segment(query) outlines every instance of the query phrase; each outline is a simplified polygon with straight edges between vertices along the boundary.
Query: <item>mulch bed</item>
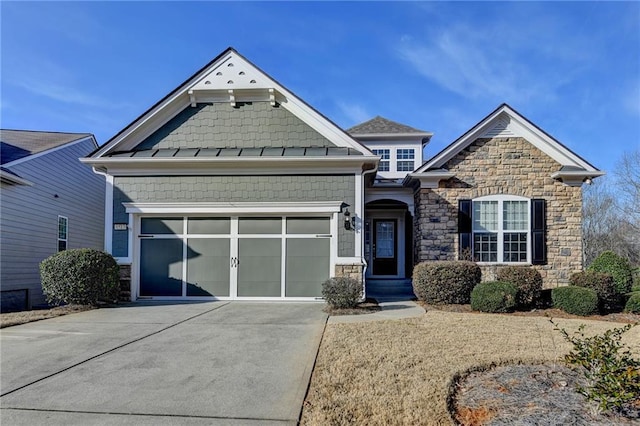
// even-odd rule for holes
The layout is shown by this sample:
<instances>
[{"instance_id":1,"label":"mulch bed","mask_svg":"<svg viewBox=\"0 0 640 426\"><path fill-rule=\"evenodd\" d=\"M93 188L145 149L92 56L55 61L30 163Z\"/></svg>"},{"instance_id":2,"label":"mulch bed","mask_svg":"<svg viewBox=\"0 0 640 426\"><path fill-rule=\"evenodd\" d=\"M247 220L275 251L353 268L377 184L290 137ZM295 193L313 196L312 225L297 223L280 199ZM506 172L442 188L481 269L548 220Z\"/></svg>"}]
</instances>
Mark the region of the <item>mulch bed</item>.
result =
<instances>
[{"instance_id":1,"label":"mulch bed","mask_svg":"<svg viewBox=\"0 0 640 426\"><path fill-rule=\"evenodd\" d=\"M334 309L327 305L323 310L330 315L334 316L341 315L355 315L368 314L380 311L382 307L380 307L375 299L367 298L364 302L360 303L354 308Z\"/></svg>"},{"instance_id":2,"label":"mulch bed","mask_svg":"<svg viewBox=\"0 0 640 426\"><path fill-rule=\"evenodd\" d=\"M624 313L612 313L604 315L600 315L580 316L567 313L559 309L550 308L544 309L536 309L528 311L517 311L512 313L500 315L529 316L541 316L553 318L578 319L604 321L626 323L640 323L640 314ZM480 313L472 310L469 304L460 305L456 304L446 305L430 305L423 302L417 302L427 310L435 310L451 312L472 313Z\"/></svg>"},{"instance_id":3,"label":"mulch bed","mask_svg":"<svg viewBox=\"0 0 640 426\"><path fill-rule=\"evenodd\" d=\"M453 383L450 405L452 417L458 424L467 426L494 425L629 425L640 422L640 404L629 405L619 413L598 413L597 404L589 402L575 390L576 384L583 384L581 374L561 365L552 364L540 365L511 365L494 367L484 371L472 372Z\"/></svg>"}]
</instances>

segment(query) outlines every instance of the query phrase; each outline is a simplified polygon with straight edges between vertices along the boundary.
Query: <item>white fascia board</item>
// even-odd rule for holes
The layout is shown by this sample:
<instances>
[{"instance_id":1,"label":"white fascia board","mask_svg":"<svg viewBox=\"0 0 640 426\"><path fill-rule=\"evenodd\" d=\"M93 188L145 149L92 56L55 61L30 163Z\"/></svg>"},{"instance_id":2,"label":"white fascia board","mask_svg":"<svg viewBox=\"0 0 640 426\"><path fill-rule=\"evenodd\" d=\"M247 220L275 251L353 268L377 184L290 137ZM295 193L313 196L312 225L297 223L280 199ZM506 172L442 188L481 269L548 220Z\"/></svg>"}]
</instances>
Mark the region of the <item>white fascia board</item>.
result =
<instances>
[{"instance_id":1,"label":"white fascia board","mask_svg":"<svg viewBox=\"0 0 640 426\"><path fill-rule=\"evenodd\" d=\"M93 142L95 149L98 145L93 135L91 135L68 143L51 148L47 150L43 151L3 164L2 167L8 168L40 157L72 146L90 140Z\"/></svg>"},{"instance_id":2,"label":"white fascia board","mask_svg":"<svg viewBox=\"0 0 640 426\"><path fill-rule=\"evenodd\" d=\"M189 105L189 98L184 91L177 94L152 110L143 117L133 126L116 139L105 145L89 159L95 159L100 158L116 150L123 151L127 151L133 148L150 136L167 122L173 118L182 111Z\"/></svg>"},{"instance_id":3,"label":"white fascia board","mask_svg":"<svg viewBox=\"0 0 640 426\"><path fill-rule=\"evenodd\" d=\"M561 180L565 185L572 186L581 186L586 179L592 179L601 176L605 175L607 173L600 171L592 172L586 171L559 171L552 174L551 177L554 179Z\"/></svg>"},{"instance_id":4,"label":"white fascia board","mask_svg":"<svg viewBox=\"0 0 640 426\"><path fill-rule=\"evenodd\" d=\"M361 140L385 140L383 141L395 140L402 141L403 143L407 140L421 140L425 138L431 138L434 134L431 132L423 132L421 133L402 133L388 134L384 133L376 134L350 134L354 139Z\"/></svg>"},{"instance_id":5,"label":"white fascia board","mask_svg":"<svg viewBox=\"0 0 640 426\"><path fill-rule=\"evenodd\" d=\"M3 170L0 170L0 180L10 183L15 184L29 186L34 186L34 183L30 181L15 175L7 172Z\"/></svg>"},{"instance_id":6,"label":"white fascia board","mask_svg":"<svg viewBox=\"0 0 640 426\"><path fill-rule=\"evenodd\" d=\"M110 175L115 175L180 174L184 175L213 174L211 173L233 175L252 173L267 174L276 174L300 172L304 173L313 172L324 174L337 172L344 173L361 173L363 164L377 161L378 157L348 156L350 157L279 157L275 158L265 157L195 158L186 159L166 158L142 158L138 159L126 158L103 158L99 159L87 158L81 161L102 169L106 169Z\"/></svg>"},{"instance_id":7,"label":"white fascia board","mask_svg":"<svg viewBox=\"0 0 640 426\"><path fill-rule=\"evenodd\" d=\"M515 132L560 164L564 166L578 166L595 173L597 170L568 149L563 146L533 125L525 118L512 109L507 105L503 105L487 118L475 126L461 137L453 144L446 148L418 169L417 172L422 172L429 169L442 167L458 153L467 147L488 130L503 113L508 115L512 121L513 128Z\"/></svg>"},{"instance_id":8,"label":"white fascia board","mask_svg":"<svg viewBox=\"0 0 640 426\"><path fill-rule=\"evenodd\" d=\"M286 214L290 213L297 214L340 213L343 200L333 201L297 202L210 202L188 203L123 203L128 214L240 214Z\"/></svg>"},{"instance_id":9,"label":"white fascia board","mask_svg":"<svg viewBox=\"0 0 640 426\"><path fill-rule=\"evenodd\" d=\"M279 105L285 108L331 142L336 144L339 147L346 147L354 149L366 156L372 154L369 150L341 129L323 117L317 112L283 88L279 89L285 95L286 100Z\"/></svg>"},{"instance_id":10,"label":"white fascia board","mask_svg":"<svg viewBox=\"0 0 640 426\"><path fill-rule=\"evenodd\" d=\"M455 176L455 174L451 172L441 171L433 171L431 172L425 172L421 173L419 172L409 173L403 184L409 182L409 180L414 179L419 180L421 188L429 188L431 189L438 188L440 180L444 180L449 179Z\"/></svg>"}]
</instances>

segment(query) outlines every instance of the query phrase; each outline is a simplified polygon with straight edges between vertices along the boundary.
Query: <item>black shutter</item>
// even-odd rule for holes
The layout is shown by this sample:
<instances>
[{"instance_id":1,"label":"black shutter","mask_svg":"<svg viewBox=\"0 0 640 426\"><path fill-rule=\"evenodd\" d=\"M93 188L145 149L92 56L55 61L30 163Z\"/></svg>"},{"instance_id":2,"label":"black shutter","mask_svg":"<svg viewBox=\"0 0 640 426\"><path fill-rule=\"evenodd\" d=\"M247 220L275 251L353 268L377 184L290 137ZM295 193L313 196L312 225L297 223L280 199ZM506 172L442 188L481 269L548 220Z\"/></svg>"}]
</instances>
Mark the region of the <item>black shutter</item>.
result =
<instances>
[{"instance_id":1,"label":"black shutter","mask_svg":"<svg viewBox=\"0 0 640 426\"><path fill-rule=\"evenodd\" d=\"M546 204L544 199L531 199L531 224L532 246L532 264L537 265L547 264L546 235Z\"/></svg>"},{"instance_id":2,"label":"black shutter","mask_svg":"<svg viewBox=\"0 0 640 426\"><path fill-rule=\"evenodd\" d=\"M465 249L471 250L472 234L472 200L459 200L458 204L458 223L459 245L459 253L462 254Z\"/></svg>"}]
</instances>

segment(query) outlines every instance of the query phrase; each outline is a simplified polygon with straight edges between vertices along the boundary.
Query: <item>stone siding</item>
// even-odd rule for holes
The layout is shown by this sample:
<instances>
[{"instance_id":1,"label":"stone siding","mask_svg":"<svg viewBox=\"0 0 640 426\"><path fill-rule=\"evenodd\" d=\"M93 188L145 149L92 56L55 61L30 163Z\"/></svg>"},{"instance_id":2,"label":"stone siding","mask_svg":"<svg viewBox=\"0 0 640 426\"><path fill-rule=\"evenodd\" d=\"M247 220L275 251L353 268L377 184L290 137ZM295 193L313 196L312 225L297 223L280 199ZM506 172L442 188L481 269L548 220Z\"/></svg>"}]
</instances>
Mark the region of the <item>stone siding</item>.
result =
<instances>
[{"instance_id":1,"label":"stone siding","mask_svg":"<svg viewBox=\"0 0 640 426\"><path fill-rule=\"evenodd\" d=\"M548 156L521 137L478 139L444 166L455 174L454 178L444 181L435 189L420 189L415 194L416 215L415 222L415 261L454 260L459 258L457 221L458 213L458 200L498 194L515 195L530 198L542 198L546 200L547 248L547 264L534 266L542 275L545 289L567 284L571 273L582 271L582 197L581 188L568 186L551 178L551 174L559 170L561 166ZM484 281L493 280L498 266L482 266Z\"/></svg>"},{"instance_id":2,"label":"stone siding","mask_svg":"<svg viewBox=\"0 0 640 426\"><path fill-rule=\"evenodd\" d=\"M362 274L364 265L357 263L355 264L340 264L335 266L335 277L350 277L355 279L359 282L362 282L363 276Z\"/></svg>"},{"instance_id":3,"label":"stone siding","mask_svg":"<svg viewBox=\"0 0 640 426\"><path fill-rule=\"evenodd\" d=\"M120 290L119 301L131 301L131 264L119 264L119 270Z\"/></svg>"}]
</instances>

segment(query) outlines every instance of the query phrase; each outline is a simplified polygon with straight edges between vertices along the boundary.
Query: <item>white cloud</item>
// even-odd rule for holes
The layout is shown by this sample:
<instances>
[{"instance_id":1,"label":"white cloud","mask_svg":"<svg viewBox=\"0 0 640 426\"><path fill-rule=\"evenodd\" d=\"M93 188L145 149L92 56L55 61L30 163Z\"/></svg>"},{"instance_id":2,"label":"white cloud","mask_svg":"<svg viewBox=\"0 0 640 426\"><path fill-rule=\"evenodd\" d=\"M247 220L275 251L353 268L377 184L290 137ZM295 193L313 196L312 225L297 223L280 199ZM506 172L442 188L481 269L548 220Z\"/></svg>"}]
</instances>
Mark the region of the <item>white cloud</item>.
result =
<instances>
[{"instance_id":1,"label":"white cloud","mask_svg":"<svg viewBox=\"0 0 640 426\"><path fill-rule=\"evenodd\" d=\"M349 122L356 124L369 120L373 117L363 106L356 104L340 101L336 103L343 115L345 115Z\"/></svg>"}]
</instances>

